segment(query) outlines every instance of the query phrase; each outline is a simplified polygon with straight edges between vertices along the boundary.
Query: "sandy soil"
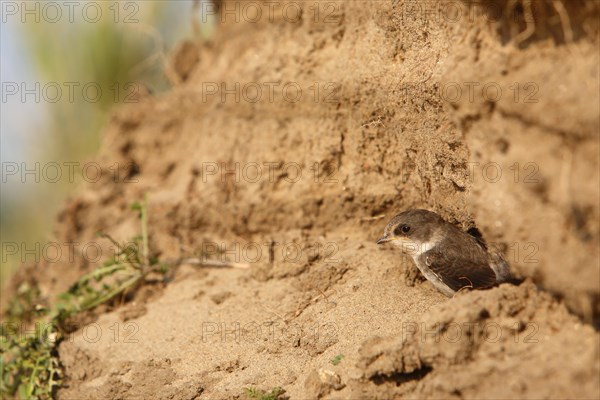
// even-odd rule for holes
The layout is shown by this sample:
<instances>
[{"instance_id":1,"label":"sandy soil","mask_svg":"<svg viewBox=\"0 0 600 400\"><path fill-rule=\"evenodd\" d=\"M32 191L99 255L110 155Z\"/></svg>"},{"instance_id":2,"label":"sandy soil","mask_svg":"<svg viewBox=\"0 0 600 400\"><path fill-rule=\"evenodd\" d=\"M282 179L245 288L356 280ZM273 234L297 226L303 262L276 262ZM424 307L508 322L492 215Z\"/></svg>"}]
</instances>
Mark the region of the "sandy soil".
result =
<instances>
[{"instance_id":1,"label":"sandy soil","mask_svg":"<svg viewBox=\"0 0 600 400\"><path fill-rule=\"evenodd\" d=\"M281 16L252 23L226 21L211 44L185 43L173 56L173 68L182 81L169 93L120 108L111 120L98 161L110 172L110 165L137 165L116 181L112 173L74 194L57 220L56 241L97 241L94 234L101 229L124 241L138 233L138 222L128 205L149 193L151 250L168 260L209 251L208 243L224 244L229 260L252 263L249 269L200 268L185 264L174 270L172 282L149 285L120 307L100 310L91 323L60 344L59 352L69 386L58 392L61 399L90 398L165 399L244 398L244 387L283 388L289 398L600 398L600 351L597 327L600 314L599 229L599 99L598 4L594 2L537 2L534 25L521 21L528 8L520 1L440 2L443 14L418 12L411 1L331 2L335 19L315 18L306 2L302 20L292 23ZM417 275L411 261L390 247L373 244L393 214L412 207L428 208L466 229L477 227L488 241L504 251L520 284L445 297ZM229 84L293 82L303 89L301 101L290 102L276 89L272 101L265 91L257 102L207 94L210 84L223 82ZM74 262L43 263L30 269L48 297L59 292L94 264L79 255ZM238 174L221 177L220 163L239 168ZM480 11L492 9L507 12L495 20ZM448 11L460 10L461 18L448 18ZM255 163L263 175L255 180Z\"/></svg>"}]
</instances>

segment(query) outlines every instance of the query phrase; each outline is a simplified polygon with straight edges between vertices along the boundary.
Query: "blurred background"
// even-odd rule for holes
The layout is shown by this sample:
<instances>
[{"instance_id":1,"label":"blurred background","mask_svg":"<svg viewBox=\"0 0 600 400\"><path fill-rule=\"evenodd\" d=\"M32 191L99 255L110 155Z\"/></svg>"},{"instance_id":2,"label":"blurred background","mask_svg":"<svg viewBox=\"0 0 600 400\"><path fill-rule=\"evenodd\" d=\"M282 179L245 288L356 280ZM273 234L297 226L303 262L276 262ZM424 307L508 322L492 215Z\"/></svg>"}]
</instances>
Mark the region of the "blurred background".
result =
<instances>
[{"instance_id":1,"label":"blurred background","mask_svg":"<svg viewBox=\"0 0 600 400\"><path fill-rule=\"evenodd\" d=\"M23 262L35 262L46 241L52 241L51 232L55 217L66 195L82 182L81 167L91 160L99 147L101 133L112 108L125 101L130 101L139 88L159 94L170 87L164 68L166 56L174 44L183 39L207 40L211 37L214 24L211 15L202 16L208 1L96 1L70 2L71 6L58 2L1 2L2 20L0 34L0 77L2 84L2 98L0 116L2 178L0 194L0 221L1 249L0 284ZM6 249L16 244L20 248L16 255ZM68 175L71 164L75 172L72 180ZM55 180L58 165L63 175Z\"/></svg>"}]
</instances>

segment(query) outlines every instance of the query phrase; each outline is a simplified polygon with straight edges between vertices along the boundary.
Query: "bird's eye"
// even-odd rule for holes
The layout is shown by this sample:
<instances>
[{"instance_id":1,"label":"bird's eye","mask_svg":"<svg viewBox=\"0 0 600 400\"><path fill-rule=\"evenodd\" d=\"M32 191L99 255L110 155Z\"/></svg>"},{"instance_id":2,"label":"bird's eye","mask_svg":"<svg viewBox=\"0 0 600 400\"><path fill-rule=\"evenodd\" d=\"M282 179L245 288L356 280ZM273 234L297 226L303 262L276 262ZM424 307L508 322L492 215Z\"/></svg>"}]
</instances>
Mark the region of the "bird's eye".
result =
<instances>
[{"instance_id":1,"label":"bird's eye","mask_svg":"<svg viewBox=\"0 0 600 400\"><path fill-rule=\"evenodd\" d=\"M410 230L410 226L403 224L404 225L400 225L395 229L394 233L397 235L403 234L407 234Z\"/></svg>"}]
</instances>

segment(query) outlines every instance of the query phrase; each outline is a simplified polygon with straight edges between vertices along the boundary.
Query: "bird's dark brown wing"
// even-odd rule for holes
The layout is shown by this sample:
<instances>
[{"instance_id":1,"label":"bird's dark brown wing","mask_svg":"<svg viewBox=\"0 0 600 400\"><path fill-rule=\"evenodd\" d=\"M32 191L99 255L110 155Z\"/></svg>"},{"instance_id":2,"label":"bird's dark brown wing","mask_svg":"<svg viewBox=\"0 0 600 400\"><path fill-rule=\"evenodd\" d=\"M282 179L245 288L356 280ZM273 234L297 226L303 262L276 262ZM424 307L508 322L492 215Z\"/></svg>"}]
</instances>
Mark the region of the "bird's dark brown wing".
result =
<instances>
[{"instance_id":1,"label":"bird's dark brown wing","mask_svg":"<svg viewBox=\"0 0 600 400\"><path fill-rule=\"evenodd\" d=\"M429 267L432 272L439 276L442 281L452 289L456 291L464 287L470 287L476 289L480 289L490 287L496 285L496 275L485 260L458 256L431 250L420 255L420 261Z\"/></svg>"}]
</instances>

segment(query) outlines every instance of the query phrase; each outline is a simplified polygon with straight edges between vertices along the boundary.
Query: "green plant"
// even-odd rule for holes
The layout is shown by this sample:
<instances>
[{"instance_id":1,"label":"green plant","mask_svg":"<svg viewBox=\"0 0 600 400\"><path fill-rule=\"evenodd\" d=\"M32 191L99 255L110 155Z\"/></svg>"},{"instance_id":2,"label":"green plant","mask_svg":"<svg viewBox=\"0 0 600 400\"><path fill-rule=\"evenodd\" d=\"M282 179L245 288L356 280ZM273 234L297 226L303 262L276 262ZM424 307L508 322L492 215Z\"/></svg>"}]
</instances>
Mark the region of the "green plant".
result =
<instances>
[{"instance_id":1,"label":"green plant","mask_svg":"<svg viewBox=\"0 0 600 400\"><path fill-rule=\"evenodd\" d=\"M23 321L31 321L45 311L45 308L42 304L41 294L37 284L33 284L28 282L22 282L18 288L16 294L9 302L5 316L8 322Z\"/></svg>"},{"instance_id":2,"label":"green plant","mask_svg":"<svg viewBox=\"0 0 600 400\"><path fill-rule=\"evenodd\" d=\"M331 363L335 366L339 364L341 364L340 363L344 357L344 355L342 354L338 354L333 358L331 359Z\"/></svg>"},{"instance_id":3,"label":"green plant","mask_svg":"<svg viewBox=\"0 0 600 400\"><path fill-rule=\"evenodd\" d=\"M112 242L116 247L115 255L105 263L79 279L64 293L59 296L59 301L51 308L44 307L39 304L39 289L28 286L19 289L16 297L10 304L7 318L10 323L2 324L0 332L0 363L2 374L0 378L0 395L4 398L10 396L17 396L21 398L47 399L52 398L61 381L60 365L56 348L66 332L64 328L67 319L106 303L143 282L149 272L166 272L166 267L150 256L148 245L147 214L147 200L142 204L136 203L131 207L139 212L142 233L128 245L119 243L107 234L99 234ZM32 331L20 329L23 325L36 328Z\"/></svg>"},{"instance_id":4,"label":"green plant","mask_svg":"<svg viewBox=\"0 0 600 400\"><path fill-rule=\"evenodd\" d=\"M276 400L280 399L285 392L285 390L280 387L275 387L269 392L264 391L257 388L244 388L244 393L247 399L254 400Z\"/></svg>"}]
</instances>

